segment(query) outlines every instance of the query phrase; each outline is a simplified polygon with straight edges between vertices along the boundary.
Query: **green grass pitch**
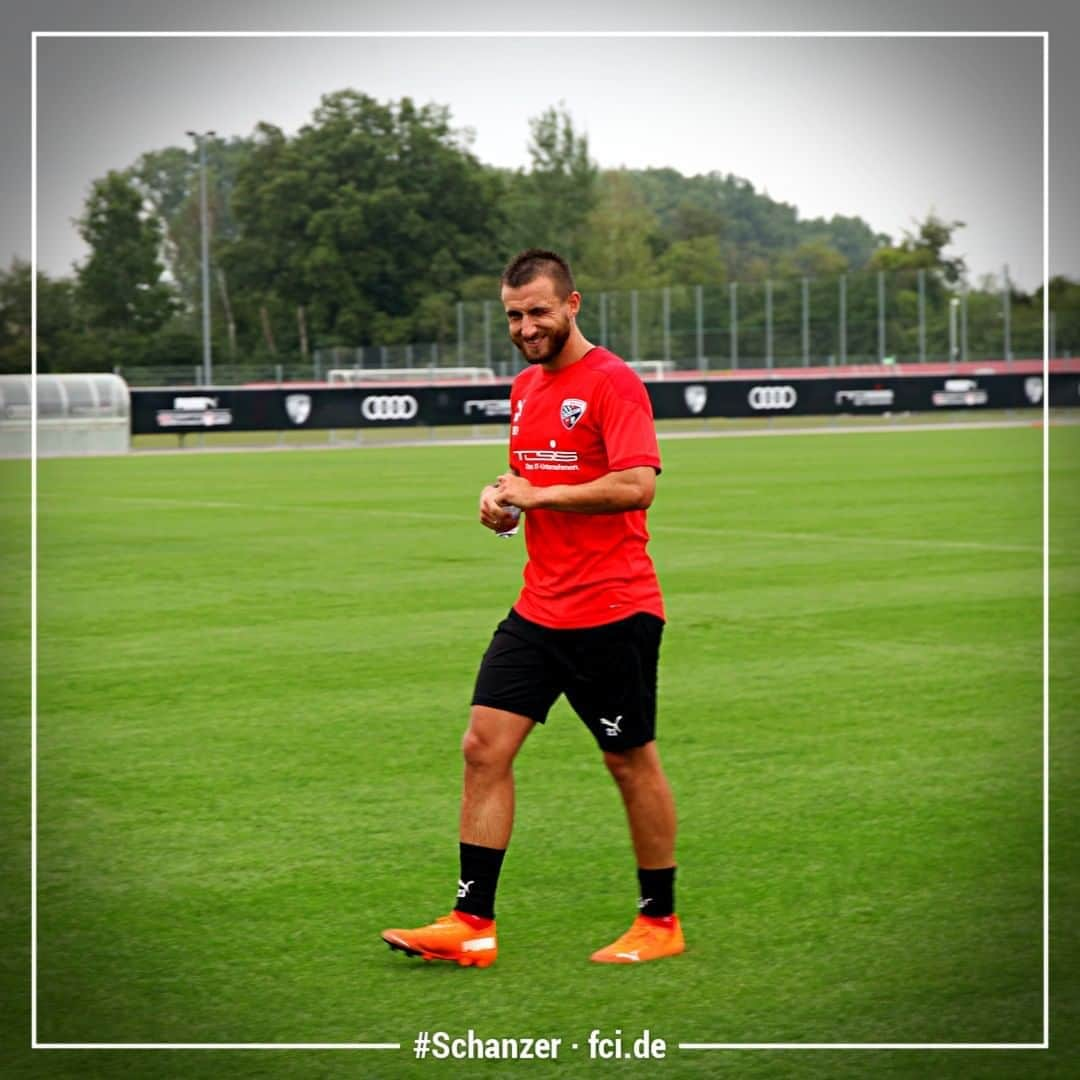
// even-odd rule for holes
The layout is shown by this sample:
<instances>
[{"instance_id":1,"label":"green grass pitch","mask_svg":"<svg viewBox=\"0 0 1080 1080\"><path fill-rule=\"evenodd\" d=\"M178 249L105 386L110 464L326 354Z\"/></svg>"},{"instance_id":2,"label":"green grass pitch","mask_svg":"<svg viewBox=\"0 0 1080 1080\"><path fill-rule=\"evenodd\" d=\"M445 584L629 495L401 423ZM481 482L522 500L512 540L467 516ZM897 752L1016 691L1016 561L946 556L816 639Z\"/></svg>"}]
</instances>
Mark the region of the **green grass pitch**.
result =
<instances>
[{"instance_id":1,"label":"green grass pitch","mask_svg":"<svg viewBox=\"0 0 1080 1080\"><path fill-rule=\"evenodd\" d=\"M1031 1076L1056 1066L1054 1053L679 1051L678 1042L1039 1042L1042 1028L1042 434L1035 429L667 441L650 530L670 617L661 656L659 741L680 811L678 895L689 947L685 956L638 968L589 965L588 953L625 929L634 912L635 868L619 801L590 737L563 702L518 758L518 818L499 893L500 960L486 972L409 960L378 941L380 928L426 921L450 908L455 882L459 747L478 657L519 587L523 541L499 542L475 522L476 492L504 466L494 445L45 461L39 465L38 1036L44 1042L401 1042L397 1052L24 1052L15 1075L252 1076ZM1064 860L1076 858L1075 764L1080 566L1075 540L1080 503L1078 428L1054 428L1054 468L1055 800ZM3 465L4 565L8 572L8 729L17 747L4 820L25 823L28 468ZM416 1062L410 1044L419 1030L563 1038L559 1062ZM670 1046L663 1063L589 1061L584 1045L592 1028L630 1040L646 1027ZM26 1042L26 917L9 903L5 975L20 1042ZM4 846L9 883L27 884L25 832ZM1054 903L1076 903L1075 871L1055 877ZM1063 924L1057 947L1076 960L1076 931ZM1078 1015L1065 993L1055 1014L1066 1028Z\"/></svg>"}]
</instances>

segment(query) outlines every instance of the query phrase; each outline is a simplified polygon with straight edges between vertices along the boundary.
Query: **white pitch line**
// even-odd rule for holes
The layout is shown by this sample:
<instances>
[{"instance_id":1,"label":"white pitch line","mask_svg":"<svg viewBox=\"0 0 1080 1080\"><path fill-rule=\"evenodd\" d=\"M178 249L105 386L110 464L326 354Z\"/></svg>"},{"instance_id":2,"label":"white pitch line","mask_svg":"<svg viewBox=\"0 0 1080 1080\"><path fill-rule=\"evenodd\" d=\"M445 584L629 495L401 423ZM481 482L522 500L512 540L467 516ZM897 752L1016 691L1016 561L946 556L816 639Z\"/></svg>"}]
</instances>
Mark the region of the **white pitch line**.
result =
<instances>
[{"instance_id":1,"label":"white pitch line","mask_svg":"<svg viewBox=\"0 0 1080 1080\"><path fill-rule=\"evenodd\" d=\"M401 1043L103 1043L47 1043L34 1041L31 1049L56 1050L262 1050L400 1050Z\"/></svg>"},{"instance_id":2,"label":"white pitch line","mask_svg":"<svg viewBox=\"0 0 1080 1080\"><path fill-rule=\"evenodd\" d=\"M1041 425L1041 419L988 421L971 420L954 422L875 425L796 427L723 430L700 430L685 432L658 432L659 439L732 438L749 437L887 433L1024 428ZM308 451L378 450L404 448L506 445L506 436L445 439L415 439L386 442L368 442L187 447L134 449L95 456L138 457L223 453L227 454ZM1052 426L1068 426L1080 424L1080 419L1062 418L1049 421Z\"/></svg>"},{"instance_id":3,"label":"white pitch line","mask_svg":"<svg viewBox=\"0 0 1080 1080\"><path fill-rule=\"evenodd\" d=\"M650 532L677 532L706 535L731 535L758 538L807 542L839 542L857 545L878 545L903 546L938 550L942 548L1010 553L1021 553L1042 554L1043 546L1025 545L999 545L973 541L958 541L905 538L868 537L826 533L796 532L785 532L698 526L656 524L650 526Z\"/></svg>"},{"instance_id":4,"label":"white pitch line","mask_svg":"<svg viewBox=\"0 0 1080 1080\"><path fill-rule=\"evenodd\" d=\"M248 512L266 511L289 514L319 512L352 513L426 520L453 521L466 521L465 516L458 514L411 510L399 510L391 508L309 504L302 503L287 505L225 501L192 500L166 497L106 495L94 498L95 504L103 502L114 502L184 509L190 508L233 510ZM59 500L66 500L67 496L57 494L49 497Z\"/></svg>"},{"instance_id":5,"label":"white pitch line","mask_svg":"<svg viewBox=\"0 0 1080 1080\"><path fill-rule=\"evenodd\" d=\"M678 1043L681 1050L853 1050L936 1050L940 1051L959 1050L1024 1050L1049 1049L1049 1041L1035 1043L885 1043L799 1043L795 1042L777 1043Z\"/></svg>"},{"instance_id":6,"label":"white pitch line","mask_svg":"<svg viewBox=\"0 0 1080 1080\"><path fill-rule=\"evenodd\" d=\"M766 428L747 430L738 430L660 433L659 438L667 439L780 436L872 434L887 433L998 429L1042 427L1041 417L1040 420L968 421L949 423L919 423L888 425L863 425L819 427ZM1054 422L1073 424L1080 421L1066 420Z\"/></svg>"},{"instance_id":7,"label":"white pitch line","mask_svg":"<svg viewBox=\"0 0 1080 1080\"><path fill-rule=\"evenodd\" d=\"M650 532L671 532L704 535L727 535L786 541L840 543L859 545L884 545L936 550L947 549L1009 553L1042 554L1042 546L990 544L984 542L909 538L870 537L827 533L774 531L655 523L650 526ZM190 508L236 510L247 512L265 511L290 514L320 512L349 513L385 517L461 522L467 523L467 518L459 514L377 507L353 507L338 505L301 504L285 505L223 501L190 500L148 496L113 496L100 496L97 502L114 502L184 509ZM52 498L60 499L65 497L57 495Z\"/></svg>"}]
</instances>

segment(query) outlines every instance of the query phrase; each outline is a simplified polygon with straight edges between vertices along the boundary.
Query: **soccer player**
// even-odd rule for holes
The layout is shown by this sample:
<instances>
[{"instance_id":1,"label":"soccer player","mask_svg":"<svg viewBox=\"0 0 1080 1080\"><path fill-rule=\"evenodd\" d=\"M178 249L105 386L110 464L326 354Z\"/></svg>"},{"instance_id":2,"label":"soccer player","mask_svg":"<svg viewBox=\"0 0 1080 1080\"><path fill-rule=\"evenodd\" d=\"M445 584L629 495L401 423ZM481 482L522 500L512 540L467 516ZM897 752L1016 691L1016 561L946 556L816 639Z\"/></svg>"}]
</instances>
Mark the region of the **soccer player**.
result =
<instances>
[{"instance_id":1,"label":"soccer player","mask_svg":"<svg viewBox=\"0 0 1080 1080\"><path fill-rule=\"evenodd\" d=\"M385 930L381 935L393 950L485 968L497 958L494 894L512 829L514 803L513 760L528 735L563 693L594 737L624 802L638 868L639 912L628 932L590 957L601 963L636 963L682 953L685 943L674 903L676 817L673 800L655 743L657 664L664 619L663 600L647 545L646 515L661 466L649 397L638 375L614 354L587 341L575 321L582 301L566 261L554 252L530 248L512 259L502 275L501 296L512 340L530 366L517 375L511 390L510 469L480 493L479 521L497 533L512 531L522 515L528 556L520 597L496 630L479 668L463 749L465 766L460 825L460 873L454 910L427 927Z\"/></svg>"}]
</instances>

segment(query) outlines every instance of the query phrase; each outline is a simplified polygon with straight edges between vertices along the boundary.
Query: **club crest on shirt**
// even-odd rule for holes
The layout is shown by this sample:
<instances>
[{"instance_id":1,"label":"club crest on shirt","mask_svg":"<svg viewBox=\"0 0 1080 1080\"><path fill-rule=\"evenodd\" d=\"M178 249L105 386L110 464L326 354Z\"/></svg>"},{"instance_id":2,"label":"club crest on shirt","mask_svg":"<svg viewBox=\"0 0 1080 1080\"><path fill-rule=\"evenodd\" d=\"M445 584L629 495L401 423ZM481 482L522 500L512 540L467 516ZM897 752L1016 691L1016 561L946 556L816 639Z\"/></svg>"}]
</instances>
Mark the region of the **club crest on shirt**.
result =
<instances>
[{"instance_id":1,"label":"club crest on shirt","mask_svg":"<svg viewBox=\"0 0 1080 1080\"><path fill-rule=\"evenodd\" d=\"M576 398L569 398L562 401L560 410L561 422L567 430L572 430L586 412L587 404L584 400Z\"/></svg>"}]
</instances>

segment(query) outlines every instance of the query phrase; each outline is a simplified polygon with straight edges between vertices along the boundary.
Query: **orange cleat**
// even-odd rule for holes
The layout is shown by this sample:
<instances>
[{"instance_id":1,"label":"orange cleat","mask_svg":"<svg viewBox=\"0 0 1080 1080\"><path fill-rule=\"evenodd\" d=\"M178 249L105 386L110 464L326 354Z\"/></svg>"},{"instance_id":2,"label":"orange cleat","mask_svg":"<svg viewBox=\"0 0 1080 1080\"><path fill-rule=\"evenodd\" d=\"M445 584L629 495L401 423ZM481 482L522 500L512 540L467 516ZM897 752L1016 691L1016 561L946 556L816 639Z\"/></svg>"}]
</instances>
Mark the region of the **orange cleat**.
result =
<instances>
[{"instance_id":1,"label":"orange cleat","mask_svg":"<svg viewBox=\"0 0 1080 1080\"><path fill-rule=\"evenodd\" d=\"M389 929L382 931L381 938L394 950L402 951L411 956L421 956L425 961L438 960L454 961L461 966L489 967L497 957L496 925L493 920L481 929L476 928L470 918L454 911L429 925L413 929Z\"/></svg>"},{"instance_id":2,"label":"orange cleat","mask_svg":"<svg viewBox=\"0 0 1080 1080\"><path fill-rule=\"evenodd\" d=\"M622 964L644 962L682 953L686 947L678 916L670 916L670 925L666 925L667 919L661 920L639 915L627 932L610 945L595 952L591 957L593 962Z\"/></svg>"}]
</instances>

